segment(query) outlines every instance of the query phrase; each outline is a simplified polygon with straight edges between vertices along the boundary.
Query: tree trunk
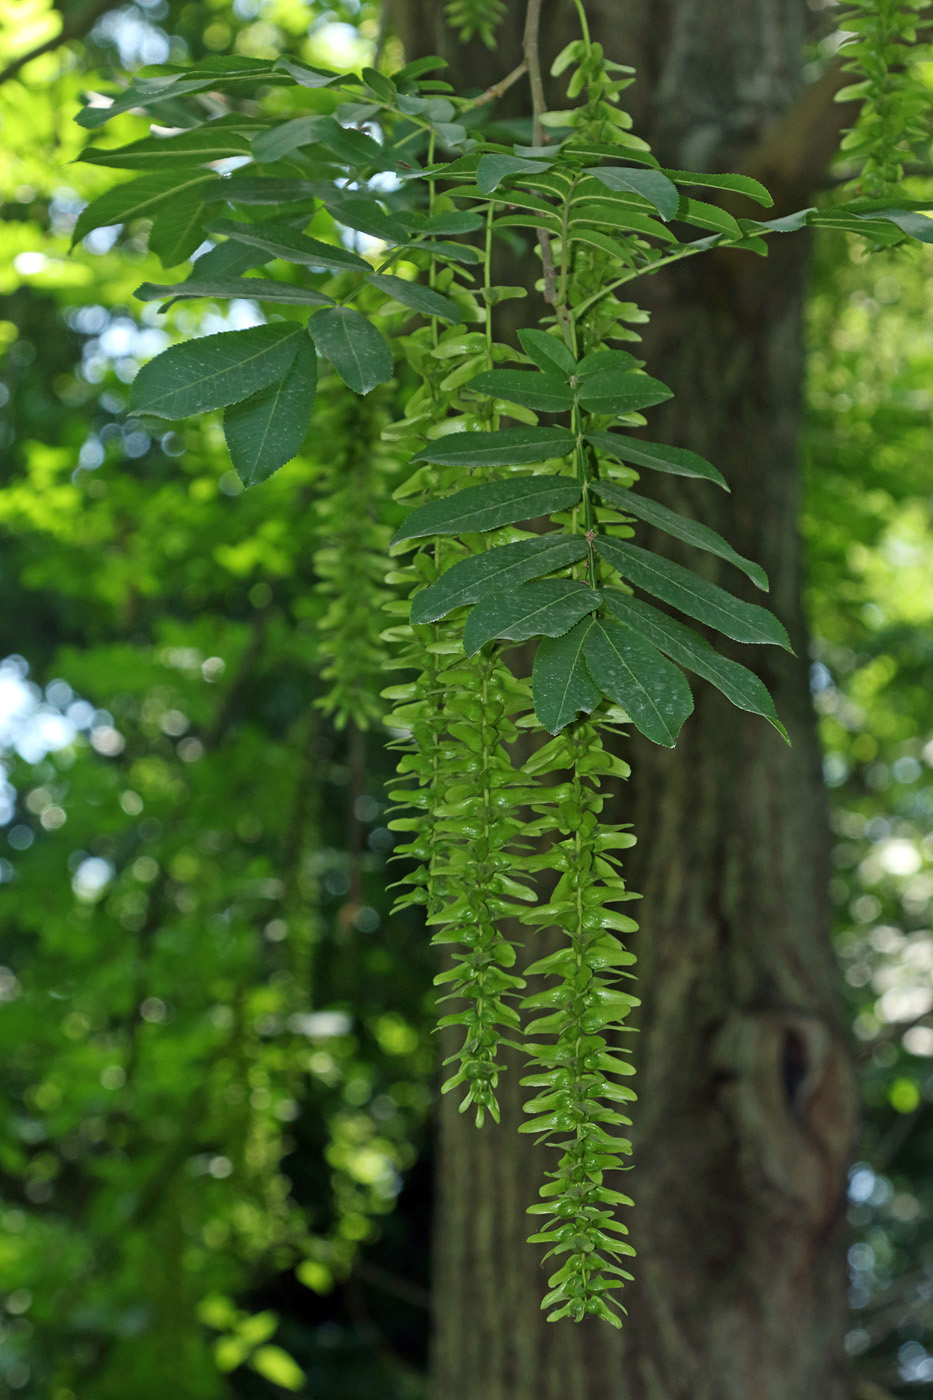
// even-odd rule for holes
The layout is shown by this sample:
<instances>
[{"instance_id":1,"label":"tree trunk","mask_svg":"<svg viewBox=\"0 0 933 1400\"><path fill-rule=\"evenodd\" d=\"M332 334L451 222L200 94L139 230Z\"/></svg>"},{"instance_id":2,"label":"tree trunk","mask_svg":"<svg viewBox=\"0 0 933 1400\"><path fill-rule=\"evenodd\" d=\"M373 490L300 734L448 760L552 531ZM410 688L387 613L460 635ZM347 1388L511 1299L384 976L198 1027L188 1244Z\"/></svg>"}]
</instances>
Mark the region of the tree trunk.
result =
<instances>
[{"instance_id":1,"label":"tree trunk","mask_svg":"<svg viewBox=\"0 0 933 1400\"><path fill-rule=\"evenodd\" d=\"M672 385L676 398L651 416L650 436L699 451L722 468L733 494L671 478L641 484L721 531L739 551L763 563L773 583L769 604L789 629L796 657L738 647L733 654L764 676L794 743L790 749L764 722L736 711L705 683L696 683L696 708L673 752L634 738L625 745L634 776L619 794L620 819L633 821L640 842L627 861L629 884L643 894L637 943L641 990L634 1170L623 1187L637 1201L628 1221L638 1253L625 1299L629 1318L620 1335L603 1325L544 1324L538 1307L545 1281L538 1254L524 1242L542 1168L541 1151L514 1133L521 1116L516 1065L504 1084L503 1125L477 1132L449 1098L441 1107L433 1400L840 1400L852 1391L845 1364L844 1185L853 1124L852 1077L839 1023L829 931L827 818L807 672L797 517L805 239L775 238L767 261L739 252L686 263L638 289L653 315L643 344L649 370ZM751 170L772 183L779 214L806 202L808 168L832 146L832 119L799 121L806 0L589 0L590 25L610 55L639 69L630 107L662 164L680 168ZM445 45L460 80L484 87L513 66L524 7L513 0L498 55ZM410 55L439 49L438 9L427 0L400 0L399 25ZM546 64L571 31L572 12L554 1L541 30ZM736 592L739 576L716 560L705 572ZM659 536L649 544L686 561L687 554Z\"/></svg>"}]
</instances>

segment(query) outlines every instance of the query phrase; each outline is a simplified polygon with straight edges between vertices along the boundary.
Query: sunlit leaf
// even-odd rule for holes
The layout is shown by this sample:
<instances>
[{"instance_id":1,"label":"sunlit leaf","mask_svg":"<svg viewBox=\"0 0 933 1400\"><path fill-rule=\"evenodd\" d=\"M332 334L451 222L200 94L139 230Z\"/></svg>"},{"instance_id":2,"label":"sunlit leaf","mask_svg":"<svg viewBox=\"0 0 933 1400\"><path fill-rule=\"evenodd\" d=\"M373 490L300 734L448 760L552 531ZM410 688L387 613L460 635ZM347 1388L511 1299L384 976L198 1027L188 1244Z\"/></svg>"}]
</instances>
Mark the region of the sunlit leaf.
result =
<instances>
[{"instance_id":1,"label":"sunlit leaf","mask_svg":"<svg viewBox=\"0 0 933 1400\"><path fill-rule=\"evenodd\" d=\"M293 364L280 381L245 401L227 406L224 416L224 432L232 463L245 486L255 485L265 480L300 451L307 431L317 384L317 364L314 349L307 337L301 337Z\"/></svg>"},{"instance_id":2,"label":"sunlit leaf","mask_svg":"<svg viewBox=\"0 0 933 1400\"><path fill-rule=\"evenodd\" d=\"M240 331L225 332L196 339L171 347L141 368L132 386L130 398L130 411L177 419L240 401L260 391L279 379L292 364L304 333L303 327L291 323L259 326Z\"/></svg>"}]
</instances>

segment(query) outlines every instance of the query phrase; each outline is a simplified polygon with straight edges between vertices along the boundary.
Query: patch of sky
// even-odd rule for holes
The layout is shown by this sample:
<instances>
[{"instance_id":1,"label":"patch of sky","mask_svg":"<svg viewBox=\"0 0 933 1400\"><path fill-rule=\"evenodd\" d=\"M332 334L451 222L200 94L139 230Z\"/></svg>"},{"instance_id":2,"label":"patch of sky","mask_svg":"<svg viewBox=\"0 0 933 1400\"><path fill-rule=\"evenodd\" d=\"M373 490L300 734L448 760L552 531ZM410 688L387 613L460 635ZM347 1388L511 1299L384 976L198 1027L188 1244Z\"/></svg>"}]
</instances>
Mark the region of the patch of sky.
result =
<instances>
[{"instance_id":1,"label":"patch of sky","mask_svg":"<svg viewBox=\"0 0 933 1400\"><path fill-rule=\"evenodd\" d=\"M9 826L16 814L16 790L8 779L8 768L3 761L4 756L16 756L29 765L39 764L50 754L66 749L74 743L80 733L85 733L94 749L106 755L117 754L123 747L122 736L114 729L113 715L76 696L65 680L53 679L43 690L29 678L29 664L21 655L13 654L0 661L0 826ZM33 834L28 826L18 825L11 829L8 839L14 849L24 849L32 842Z\"/></svg>"},{"instance_id":2,"label":"patch of sky","mask_svg":"<svg viewBox=\"0 0 933 1400\"><path fill-rule=\"evenodd\" d=\"M137 5L108 12L97 22L92 35L95 40L113 43L118 50L121 67L128 69L167 62L171 54L171 47L167 35L153 24ZM146 9L153 18L162 18L164 13L158 13L161 7L157 0L155 4L146 5Z\"/></svg>"}]
</instances>

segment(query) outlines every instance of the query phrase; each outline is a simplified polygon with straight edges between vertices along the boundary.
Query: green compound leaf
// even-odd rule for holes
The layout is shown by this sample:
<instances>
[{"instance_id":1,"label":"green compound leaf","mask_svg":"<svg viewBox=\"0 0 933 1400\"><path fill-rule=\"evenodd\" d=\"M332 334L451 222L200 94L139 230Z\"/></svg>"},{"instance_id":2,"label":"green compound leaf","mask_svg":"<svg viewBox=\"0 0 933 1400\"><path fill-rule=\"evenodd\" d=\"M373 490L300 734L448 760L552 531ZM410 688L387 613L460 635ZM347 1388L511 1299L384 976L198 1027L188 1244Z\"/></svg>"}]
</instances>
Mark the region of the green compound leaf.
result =
<instances>
[{"instance_id":1,"label":"green compound leaf","mask_svg":"<svg viewBox=\"0 0 933 1400\"><path fill-rule=\"evenodd\" d=\"M210 297L222 299L250 299L261 302L315 306L333 306L333 299L315 290L264 278L200 278L192 276L184 282L173 285L143 283L133 294L142 301ZM196 266L202 265L200 258Z\"/></svg>"},{"instance_id":2,"label":"green compound leaf","mask_svg":"<svg viewBox=\"0 0 933 1400\"><path fill-rule=\"evenodd\" d=\"M316 268L347 269L369 271L371 266L364 259L338 246L325 243L298 232L287 223L271 222L258 225L246 224L229 220L222 220L211 224L210 232L228 236L240 243L260 249L268 255L267 260L278 258L289 262Z\"/></svg>"},{"instance_id":3,"label":"green compound leaf","mask_svg":"<svg viewBox=\"0 0 933 1400\"><path fill-rule=\"evenodd\" d=\"M480 374L468 382L466 387L502 400L542 412L565 412L570 410L573 404L573 392L567 382L556 374L524 370L492 370Z\"/></svg>"},{"instance_id":4,"label":"green compound leaf","mask_svg":"<svg viewBox=\"0 0 933 1400\"><path fill-rule=\"evenodd\" d=\"M550 733L555 734L575 719L580 711L590 713L602 699L602 692L593 680L586 666L583 654L585 643L594 624L593 618L584 618L562 637L542 639L536 654L532 676L532 693L535 711L539 720ZM537 965L535 971L550 970ZM633 955L626 955L629 961L634 961Z\"/></svg>"},{"instance_id":5,"label":"green compound leaf","mask_svg":"<svg viewBox=\"0 0 933 1400\"><path fill-rule=\"evenodd\" d=\"M743 602L716 585L683 567L640 548L600 535L597 541L599 553L611 563L627 581L670 604L682 612L738 641L778 645L792 651L785 629L773 615L760 606Z\"/></svg>"},{"instance_id":6,"label":"green compound leaf","mask_svg":"<svg viewBox=\"0 0 933 1400\"><path fill-rule=\"evenodd\" d=\"M392 353L386 340L371 322L359 313L344 307L339 307L316 314L309 323L308 330L317 348L330 362L337 373L352 390L361 395L366 394L377 385L391 379L394 369Z\"/></svg>"},{"instance_id":7,"label":"green compound leaf","mask_svg":"<svg viewBox=\"0 0 933 1400\"><path fill-rule=\"evenodd\" d=\"M179 419L238 402L268 387L284 374L295 359L305 328L292 323L259 326L240 331L222 332L170 347L142 368L133 383L130 395L130 412Z\"/></svg>"},{"instance_id":8,"label":"green compound leaf","mask_svg":"<svg viewBox=\"0 0 933 1400\"><path fill-rule=\"evenodd\" d=\"M565 477L531 476L469 487L454 494L419 507L409 515L392 540L393 545L409 539L425 536L479 532L548 514L578 504L582 487L575 481Z\"/></svg>"},{"instance_id":9,"label":"green compound leaf","mask_svg":"<svg viewBox=\"0 0 933 1400\"><path fill-rule=\"evenodd\" d=\"M307 431L317 383L316 355L310 341L302 337L292 366L278 383L242 402L228 406L224 415L224 431L233 466L246 487L263 482L300 451Z\"/></svg>"},{"instance_id":10,"label":"green compound leaf","mask_svg":"<svg viewBox=\"0 0 933 1400\"><path fill-rule=\"evenodd\" d=\"M586 441L608 456L643 467L685 477L710 480L726 490L730 489L718 469L697 454L689 450L653 443L606 431L592 430L586 434Z\"/></svg>"},{"instance_id":11,"label":"green compound leaf","mask_svg":"<svg viewBox=\"0 0 933 1400\"><path fill-rule=\"evenodd\" d=\"M594 413L622 415L661 403L674 396L670 388L659 381L639 372L628 372L618 373L612 370L599 370L585 378L578 389L579 401L583 407Z\"/></svg>"},{"instance_id":12,"label":"green compound leaf","mask_svg":"<svg viewBox=\"0 0 933 1400\"><path fill-rule=\"evenodd\" d=\"M663 173L671 180L681 185L713 188L743 194L766 207L771 207L774 201L766 187L751 177L734 174L711 174L663 168Z\"/></svg>"},{"instance_id":13,"label":"green compound leaf","mask_svg":"<svg viewBox=\"0 0 933 1400\"><path fill-rule=\"evenodd\" d=\"M584 654L587 667L594 681L610 699L624 708L639 731L653 741L668 747L673 746L684 721L693 709L693 697L682 672L640 635L617 621L596 619L585 641Z\"/></svg>"},{"instance_id":14,"label":"green compound leaf","mask_svg":"<svg viewBox=\"0 0 933 1400\"><path fill-rule=\"evenodd\" d=\"M572 353L563 341L541 330L529 329L521 329L517 334L523 350L541 369L551 373L556 369L564 376L572 375L577 367Z\"/></svg>"},{"instance_id":15,"label":"green compound leaf","mask_svg":"<svg viewBox=\"0 0 933 1400\"><path fill-rule=\"evenodd\" d=\"M742 665L722 656L703 638L692 629L645 603L613 589L604 590L604 600L615 617L641 634L644 638L674 661L707 680L724 694L736 707L765 717L789 743L788 734L778 718L772 698L760 678Z\"/></svg>"},{"instance_id":16,"label":"green compound leaf","mask_svg":"<svg viewBox=\"0 0 933 1400\"><path fill-rule=\"evenodd\" d=\"M464 648L468 656L472 656L487 642L495 638L502 638L518 641L538 636L557 637L565 633L582 617L596 610L601 600L600 593L584 584L556 579L526 583L507 593L487 594L473 609L464 628Z\"/></svg>"},{"instance_id":17,"label":"green compound leaf","mask_svg":"<svg viewBox=\"0 0 933 1400\"><path fill-rule=\"evenodd\" d=\"M612 505L687 543L725 559L745 573L758 588L768 592L769 586L767 576L761 566L739 554L719 534L703 524L684 517L652 500L642 497L611 482L594 481L591 489Z\"/></svg>"},{"instance_id":18,"label":"green compound leaf","mask_svg":"<svg viewBox=\"0 0 933 1400\"><path fill-rule=\"evenodd\" d=\"M537 463L564 456L573 450L576 440L573 433L564 428L523 427L489 432L468 432L448 434L432 441L410 459L415 463L421 462L469 467L515 465Z\"/></svg>"},{"instance_id":19,"label":"green compound leaf","mask_svg":"<svg viewBox=\"0 0 933 1400\"><path fill-rule=\"evenodd\" d=\"M429 317L436 317L452 324L462 323L462 315L456 306L449 298L416 282L393 276L371 273L365 278L369 283L404 305Z\"/></svg>"},{"instance_id":20,"label":"green compound leaf","mask_svg":"<svg viewBox=\"0 0 933 1400\"><path fill-rule=\"evenodd\" d=\"M121 224L140 217L152 217L162 204L170 198L177 199L187 191L219 181L213 172L199 169L163 170L113 188L88 204L78 217L72 236L72 247L89 232L97 228Z\"/></svg>"},{"instance_id":21,"label":"green compound leaf","mask_svg":"<svg viewBox=\"0 0 933 1400\"><path fill-rule=\"evenodd\" d=\"M148 239L149 249L159 257L164 267L170 268L188 260L204 240L206 224L209 208L200 197L199 189L193 189L167 202L156 213Z\"/></svg>"},{"instance_id":22,"label":"green compound leaf","mask_svg":"<svg viewBox=\"0 0 933 1400\"><path fill-rule=\"evenodd\" d=\"M146 170L160 170L187 164L192 165L250 154L250 145L248 139L228 128L218 127L214 121L205 126L186 131L172 137L150 137L116 148L87 147L78 157L79 161L107 167Z\"/></svg>"},{"instance_id":23,"label":"green compound leaf","mask_svg":"<svg viewBox=\"0 0 933 1400\"><path fill-rule=\"evenodd\" d=\"M549 167L550 162L522 157L496 154L487 154L482 157L476 171L476 184L482 194L491 194L504 179L512 175L526 173L544 173Z\"/></svg>"},{"instance_id":24,"label":"green compound leaf","mask_svg":"<svg viewBox=\"0 0 933 1400\"><path fill-rule=\"evenodd\" d=\"M657 170L612 166L588 167L584 173L594 177L611 190L639 195L653 205L662 219L666 221L677 217L679 197L675 186L667 175Z\"/></svg>"},{"instance_id":25,"label":"green compound leaf","mask_svg":"<svg viewBox=\"0 0 933 1400\"><path fill-rule=\"evenodd\" d=\"M411 612L411 623L420 624L438 620L457 607L477 601L488 592L504 590L546 574L582 558L587 552L587 545L582 536L566 536L556 533L498 547L462 560L452 566L435 582L414 597Z\"/></svg>"}]
</instances>

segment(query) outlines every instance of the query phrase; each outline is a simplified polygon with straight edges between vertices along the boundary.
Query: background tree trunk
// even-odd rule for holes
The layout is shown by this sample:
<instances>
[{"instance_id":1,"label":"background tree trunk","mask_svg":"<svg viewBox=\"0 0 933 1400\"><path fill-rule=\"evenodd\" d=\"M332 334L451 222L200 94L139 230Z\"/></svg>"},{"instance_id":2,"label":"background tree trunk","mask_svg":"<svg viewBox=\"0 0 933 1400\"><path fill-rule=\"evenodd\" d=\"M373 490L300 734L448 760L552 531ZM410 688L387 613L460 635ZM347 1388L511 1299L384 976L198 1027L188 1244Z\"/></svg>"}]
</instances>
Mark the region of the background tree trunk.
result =
<instances>
[{"instance_id":1,"label":"background tree trunk","mask_svg":"<svg viewBox=\"0 0 933 1400\"><path fill-rule=\"evenodd\" d=\"M436 1256L434 1400L840 1400L851 1392L842 1346L845 1310L843 1200L853 1121L851 1074L839 1023L829 934L827 818L810 695L797 526L805 239L775 239L768 260L736 252L686 264L637 289L653 316L644 341L649 371L671 384L676 398L652 417L650 436L698 450L722 468L733 494L672 479L643 483L668 504L684 506L764 565L773 583L770 605L790 631L797 657L741 649L767 682L794 742L791 749L762 721L739 714L702 681L696 684L696 708L673 752L633 738L625 747L634 775L619 795L620 819L633 821L640 841L627 862L629 883L643 894L638 941L641 998L634 1170L624 1184L637 1203L628 1220L638 1255L626 1297L629 1319L621 1335L602 1325L545 1325L538 1308L545 1276L525 1238L542 1155L513 1131L521 1118L517 1065L505 1084L502 1126L477 1132L449 1098L442 1107ZM679 168L748 170L771 182L779 214L801 205L834 140L831 110L801 90L806 4L799 0L589 0L592 30L611 56L638 68L629 108L663 164ZM398 0L398 25L409 54L444 51L456 65L455 79L484 87L513 67L525 6L512 0L497 55L445 39L433 0ZM573 32L572 7L551 0L541 32L546 63ZM738 574L710 560L707 575L740 592ZM678 547L658 537L649 543L679 558Z\"/></svg>"}]
</instances>

